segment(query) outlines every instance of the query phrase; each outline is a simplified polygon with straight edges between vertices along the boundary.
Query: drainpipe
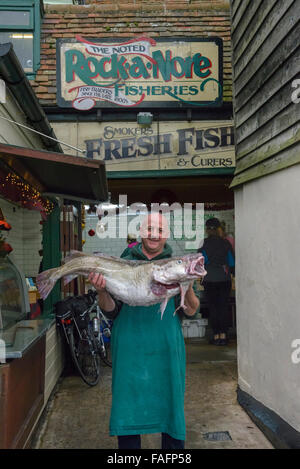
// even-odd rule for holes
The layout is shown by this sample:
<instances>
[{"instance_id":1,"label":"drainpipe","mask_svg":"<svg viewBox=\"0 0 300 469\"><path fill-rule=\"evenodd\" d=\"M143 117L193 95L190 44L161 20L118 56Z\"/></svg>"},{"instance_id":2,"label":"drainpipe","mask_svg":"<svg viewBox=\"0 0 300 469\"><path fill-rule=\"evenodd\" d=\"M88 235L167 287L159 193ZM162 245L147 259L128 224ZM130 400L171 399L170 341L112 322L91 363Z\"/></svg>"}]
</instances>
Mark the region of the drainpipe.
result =
<instances>
[{"instance_id":1,"label":"drainpipe","mask_svg":"<svg viewBox=\"0 0 300 469\"><path fill-rule=\"evenodd\" d=\"M12 43L7 43L3 44L0 44L0 78L2 78L16 99L19 105L28 119L28 123L36 130L45 134L51 137L56 138L53 130L33 90L13 49ZM40 137L47 150L62 153L64 153L59 143L42 136Z\"/></svg>"}]
</instances>

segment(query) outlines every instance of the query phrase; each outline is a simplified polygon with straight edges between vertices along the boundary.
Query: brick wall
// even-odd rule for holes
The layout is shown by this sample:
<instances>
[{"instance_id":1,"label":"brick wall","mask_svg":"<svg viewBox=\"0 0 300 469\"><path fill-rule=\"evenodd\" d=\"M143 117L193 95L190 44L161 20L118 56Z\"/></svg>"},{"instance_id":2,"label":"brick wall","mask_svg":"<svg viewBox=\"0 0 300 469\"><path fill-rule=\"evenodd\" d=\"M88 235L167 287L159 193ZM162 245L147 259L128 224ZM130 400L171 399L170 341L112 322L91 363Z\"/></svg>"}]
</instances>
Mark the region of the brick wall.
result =
<instances>
[{"instance_id":1,"label":"brick wall","mask_svg":"<svg viewBox=\"0 0 300 469\"><path fill-rule=\"evenodd\" d=\"M136 37L145 34L150 37L199 37L219 36L223 41L223 52L224 58L223 65L224 87L223 99L230 102L232 97L231 45L230 40L230 14L228 1L193 1L189 0L171 1L144 1L132 0L111 2L106 0L100 2L92 1L85 5L45 5L45 14L42 25L41 38L41 66L36 76L36 80L31 82L42 106L52 106L56 104L56 38L72 38L79 34L86 38Z\"/></svg>"}]
</instances>

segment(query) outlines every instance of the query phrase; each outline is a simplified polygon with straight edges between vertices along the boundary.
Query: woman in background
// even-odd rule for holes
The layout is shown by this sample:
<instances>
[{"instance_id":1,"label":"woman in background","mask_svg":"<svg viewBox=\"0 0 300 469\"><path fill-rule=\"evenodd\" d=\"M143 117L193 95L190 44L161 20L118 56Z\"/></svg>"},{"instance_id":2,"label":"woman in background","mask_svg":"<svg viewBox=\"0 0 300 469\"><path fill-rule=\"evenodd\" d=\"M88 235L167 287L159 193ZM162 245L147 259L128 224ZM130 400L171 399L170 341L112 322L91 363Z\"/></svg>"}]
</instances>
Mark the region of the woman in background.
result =
<instances>
[{"instance_id":1,"label":"woman in background","mask_svg":"<svg viewBox=\"0 0 300 469\"><path fill-rule=\"evenodd\" d=\"M205 238L203 246L197 251L202 253L205 259L205 267L208 273L204 278L203 284L209 307L211 324L213 329L213 338L212 343L215 345L227 345L227 331L228 327L227 322L227 306L231 288L231 273L234 274L234 267L235 263L233 250L229 241L219 236L219 230L221 226L220 221L216 218L209 218L206 223L207 238Z\"/></svg>"},{"instance_id":2,"label":"woman in background","mask_svg":"<svg viewBox=\"0 0 300 469\"><path fill-rule=\"evenodd\" d=\"M234 237L230 234L226 232L226 224L223 220L222 222L220 222L219 234L221 237L221 238L225 239L230 242L231 245L234 253L235 250L235 244Z\"/></svg>"},{"instance_id":3,"label":"woman in background","mask_svg":"<svg viewBox=\"0 0 300 469\"><path fill-rule=\"evenodd\" d=\"M137 240L135 235L129 234L128 233L127 240L127 247L122 253L120 257L123 258L129 255L132 248L138 244Z\"/></svg>"}]
</instances>

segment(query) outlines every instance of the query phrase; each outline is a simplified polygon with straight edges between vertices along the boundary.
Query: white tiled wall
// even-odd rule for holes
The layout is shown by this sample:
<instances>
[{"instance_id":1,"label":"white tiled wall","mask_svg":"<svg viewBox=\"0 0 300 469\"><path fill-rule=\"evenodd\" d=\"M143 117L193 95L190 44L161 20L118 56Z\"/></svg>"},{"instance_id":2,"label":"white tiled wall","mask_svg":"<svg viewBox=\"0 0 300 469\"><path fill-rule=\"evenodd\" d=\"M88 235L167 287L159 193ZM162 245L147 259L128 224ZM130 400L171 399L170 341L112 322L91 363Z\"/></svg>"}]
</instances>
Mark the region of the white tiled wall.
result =
<instances>
[{"instance_id":1,"label":"white tiled wall","mask_svg":"<svg viewBox=\"0 0 300 469\"><path fill-rule=\"evenodd\" d=\"M98 216L92 216L87 214L86 217L85 228L83 231L83 238L85 241L83 248L84 253L92 253L98 251L111 255L119 257L123 251L127 246L126 239L118 237L114 239L109 238L99 239L96 234L92 237L88 235L88 231L92 228L96 232L96 225L98 221ZM119 234L118 229L117 231L117 237ZM132 218L128 217L128 221Z\"/></svg>"},{"instance_id":2,"label":"white tiled wall","mask_svg":"<svg viewBox=\"0 0 300 469\"><path fill-rule=\"evenodd\" d=\"M34 277L37 275L41 258L38 252L42 246L42 225L39 223L41 219L40 213L37 211L24 209L0 198L0 206L6 220L13 228L8 232L2 231L2 234L6 237L6 241L12 246L13 250L10 256L12 259L23 272L26 277Z\"/></svg>"},{"instance_id":3,"label":"white tiled wall","mask_svg":"<svg viewBox=\"0 0 300 469\"><path fill-rule=\"evenodd\" d=\"M37 275L41 258L38 251L42 248L42 225L40 225L41 216L38 211L29 210L25 210L23 216L23 260L24 272L26 276L34 277Z\"/></svg>"}]
</instances>

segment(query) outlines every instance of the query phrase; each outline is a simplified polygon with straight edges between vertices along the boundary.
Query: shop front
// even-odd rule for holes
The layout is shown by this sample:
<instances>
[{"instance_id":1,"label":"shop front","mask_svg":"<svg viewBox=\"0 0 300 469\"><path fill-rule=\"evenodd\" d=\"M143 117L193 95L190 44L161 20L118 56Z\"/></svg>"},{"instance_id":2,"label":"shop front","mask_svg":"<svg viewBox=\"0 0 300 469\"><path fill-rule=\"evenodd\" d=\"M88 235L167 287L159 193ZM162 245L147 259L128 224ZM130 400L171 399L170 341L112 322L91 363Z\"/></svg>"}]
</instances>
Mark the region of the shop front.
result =
<instances>
[{"instance_id":1,"label":"shop front","mask_svg":"<svg viewBox=\"0 0 300 469\"><path fill-rule=\"evenodd\" d=\"M104 217L102 219L103 226L108 227L113 217L117 218L117 236L111 239L103 234L100 239L96 236L98 216L89 209L86 214L85 227L83 231L84 244L83 251L91 253L100 250L117 256L121 255L126 245L126 237L138 212L138 206L141 202L147 209L159 207L166 212L170 208L170 220L171 234L169 242L175 255L180 256L197 249L202 245L204 233L204 223L208 218L217 217L225 225L227 234L234 238L234 211L233 194L229 187L235 163L233 140L233 122L229 121L174 121L154 122L151 126L143 128L136 123L127 123L115 122L90 124L88 130L83 123L79 128L83 135L89 135L89 139L79 141L81 147L86 147L87 155L105 160L110 194L110 204L103 204ZM197 284L198 292L201 299L201 312L197 316L206 326L209 313L206 299L202 286ZM235 336L235 293L233 289L228 307L228 321ZM181 232L176 234L178 209L183 223ZM123 209L125 204L127 208L126 221ZM144 157L145 147L150 154ZM102 138L92 138L98 134ZM201 211L201 217L196 213Z\"/></svg>"},{"instance_id":2,"label":"shop front","mask_svg":"<svg viewBox=\"0 0 300 469\"><path fill-rule=\"evenodd\" d=\"M196 209L196 204L204 204L205 218L218 215L221 221L226 222L228 232L234 233L233 192L229 189L235 164L233 124L230 120L216 121L172 121L154 122L145 128L136 122L127 122L81 123L77 126L54 124L55 132L65 139L76 140L80 148L85 148L87 157L105 162L111 203L119 204L121 196L125 196L128 205L141 202L149 207L154 203L182 204L191 204L192 209Z\"/></svg>"},{"instance_id":3,"label":"shop front","mask_svg":"<svg viewBox=\"0 0 300 469\"><path fill-rule=\"evenodd\" d=\"M220 37L188 37L161 38L143 37L119 39L112 37L99 40L78 36L74 38L57 40L56 60L57 76L57 103L63 113L49 112L49 117L57 135L65 142L76 142L78 147L88 159L105 161L108 180L109 200L110 209L105 210L102 222L103 236L96 236L98 219L97 214L89 208L86 216L84 233L84 252L102 251L119 256L126 246L126 239L134 212L132 207L139 203L150 209L154 203L180 207L184 213L183 230L177 234L175 213L171 221L171 235L170 242L174 255L181 255L199 248L203 241L205 220L215 215L224 223L226 232L234 237L234 215L233 194L229 188L235 166L234 131L230 103L223 103L223 43ZM111 239L106 225L114 216L117 220L116 225L124 227ZM205 315L205 299L201 285L197 285L204 309L200 314ZM202 223L196 227L197 211L202 210ZM190 231L194 226L195 241L191 243ZM127 211L125 221L122 211L125 206ZM234 314L230 323L235 326Z\"/></svg>"}]
</instances>

